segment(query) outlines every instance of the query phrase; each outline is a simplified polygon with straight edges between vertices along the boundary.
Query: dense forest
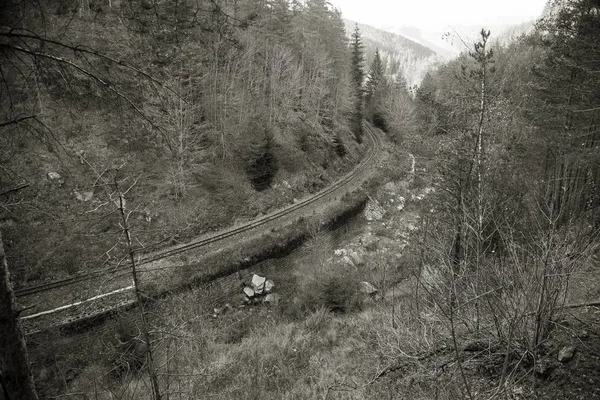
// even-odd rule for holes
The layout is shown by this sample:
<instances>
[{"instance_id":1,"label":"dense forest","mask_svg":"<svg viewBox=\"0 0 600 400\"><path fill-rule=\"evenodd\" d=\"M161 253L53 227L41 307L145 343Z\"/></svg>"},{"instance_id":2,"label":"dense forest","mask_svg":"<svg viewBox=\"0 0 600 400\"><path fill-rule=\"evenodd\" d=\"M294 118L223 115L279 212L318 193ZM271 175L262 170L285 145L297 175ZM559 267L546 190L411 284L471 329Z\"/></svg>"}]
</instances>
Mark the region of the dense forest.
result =
<instances>
[{"instance_id":1,"label":"dense forest","mask_svg":"<svg viewBox=\"0 0 600 400\"><path fill-rule=\"evenodd\" d=\"M2 12L1 182L3 192L11 197L3 203L2 220L6 251L18 283L52 278L120 258L118 247L112 250L115 221L104 217L110 189L105 186L119 168L121 177L137 182L130 195L141 242L146 246L157 243L177 242L239 220L249 219L324 186L356 163L363 151L353 134L347 116L352 113L352 87L350 78L348 42L340 14L322 1L293 2L283 1L196 2L94 1L65 1L55 2L4 2Z\"/></svg>"},{"instance_id":2,"label":"dense forest","mask_svg":"<svg viewBox=\"0 0 600 400\"><path fill-rule=\"evenodd\" d=\"M103 0L5 1L0 6L0 216L2 272L0 283L1 350L0 399L71 398L93 399L290 398L403 398L426 399L575 398L596 398L600 363L598 257L600 238L600 4L599 0L551 0L532 30L495 41L487 29L456 58L442 64L434 51L402 37L349 22L325 0ZM282 300L265 305L227 292L209 300L193 290L158 299L145 298L137 289L134 253L182 243L198 235L257 217L323 188L354 167L367 151L363 120L375 127L388 149L366 196L371 207L381 210L382 220L356 221L330 237L312 231L308 246L283 261L252 267L272 279ZM101 328L70 332L59 329L24 338L19 321L20 310L11 289L71 276L83 270L121 263L133 264L133 280L140 311L122 311ZM233 283L239 290L241 271Z\"/></svg>"},{"instance_id":3,"label":"dense forest","mask_svg":"<svg viewBox=\"0 0 600 400\"><path fill-rule=\"evenodd\" d=\"M427 250L422 256L426 265L434 281L428 290L451 324L466 323L473 332L480 332L488 322L493 336L503 342L508 352L516 348L526 348L534 355L552 334L557 311L573 299L573 278L584 269L598 263L589 259L597 253L600 230L600 124L600 80L598 75L600 47L600 4L596 1L554 2L532 32L506 45L491 42L489 31L482 30L478 41L456 59L427 74L416 93L415 106L424 142L418 144L423 155L433 161L435 173L433 179L438 190L431 203L432 208L426 219L428 236L421 241ZM466 381L463 395L475 399ZM596 289L591 297L599 296Z\"/></svg>"}]
</instances>

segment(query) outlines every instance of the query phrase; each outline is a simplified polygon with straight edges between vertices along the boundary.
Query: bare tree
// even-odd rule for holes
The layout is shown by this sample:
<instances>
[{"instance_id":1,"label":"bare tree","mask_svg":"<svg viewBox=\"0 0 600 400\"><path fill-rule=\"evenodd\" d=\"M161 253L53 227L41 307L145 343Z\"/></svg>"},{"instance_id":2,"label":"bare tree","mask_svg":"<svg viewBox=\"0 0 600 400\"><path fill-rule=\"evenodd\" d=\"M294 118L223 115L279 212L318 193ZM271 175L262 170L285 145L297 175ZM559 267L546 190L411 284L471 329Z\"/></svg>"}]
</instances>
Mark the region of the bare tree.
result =
<instances>
[{"instance_id":1,"label":"bare tree","mask_svg":"<svg viewBox=\"0 0 600 400\"><path fill-rule=\"evenodd\" d=\"M121 191L118 178L119 169L117 169L113 181L116 198L116 202L121 220L121 227L126 243L129 260L131 264L131 270L136 298L140 312L142 323L142 333L146 351L146 358L148 371L151 381L153 400L161 400L161 395L155 363L153 356L151 339L150 341L149 327L144 306L144 300L140 291L138 272L136 268L135 252L132 242L128 221L131 214L125 207L125 195L135 186L136 182L123 192Z\"/></svg>"},{"instance_id":2,"label":"bare tree","mask_svg":"<svg viewBox=\"0 0 600 400\"><path fill-rule=\"evenodd\" d=\"M38 400L30 367L24 335L19 318L20 311L16 307L14 294L10 280L8 265L3 245L1 231L0 234L0 359L0 385L4 400Z\"/></svg>"}]
</instances>

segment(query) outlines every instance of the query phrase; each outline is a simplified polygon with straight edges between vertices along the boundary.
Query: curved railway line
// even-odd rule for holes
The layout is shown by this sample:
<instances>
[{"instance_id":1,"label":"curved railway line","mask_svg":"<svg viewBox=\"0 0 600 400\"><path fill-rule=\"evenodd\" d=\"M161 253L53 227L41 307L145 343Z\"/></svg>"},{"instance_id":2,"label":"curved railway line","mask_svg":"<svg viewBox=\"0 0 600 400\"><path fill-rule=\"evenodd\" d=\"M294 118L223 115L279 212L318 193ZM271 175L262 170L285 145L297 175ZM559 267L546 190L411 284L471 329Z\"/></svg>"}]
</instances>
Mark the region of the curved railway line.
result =
<instances>
[{"instance_id":1,"label":"curved railway line","mask_svg":"<svg viewBox=\"0 0 600 400\"><path fill-rule=\"evenodd\" d=\"M282 218L298 210L309 207L318 201L325 198L338 190L343 188L348 189L349 184L356 180L376 161L381 148L381 139L368 124L364 124L366 135L371 140L371 145L366 155L353 170L331 185L316 194L291 205L271 213L240 226L232 228L192 241L192 242L149 254L143 255L137 264L140 272L144 272L144 266L156 261L171 257L218 242L262 226L268 223ZM96 278L117 273L122 275L127 274L130 267L128 262L116 267L112 266L99 269L68 278L54 281L22 289L15 291L16 297L21 299L76 284ZM47 310L21 318L30 320L39 316L48 315L55 310ZM76 305L101 297L106 297L112 293L102 293L90 299L81 301ZM122 292L127 288L123 287L111 292ZM67 305L54 309L63 310L71 306Z\"/></svg>"}]
</instances>

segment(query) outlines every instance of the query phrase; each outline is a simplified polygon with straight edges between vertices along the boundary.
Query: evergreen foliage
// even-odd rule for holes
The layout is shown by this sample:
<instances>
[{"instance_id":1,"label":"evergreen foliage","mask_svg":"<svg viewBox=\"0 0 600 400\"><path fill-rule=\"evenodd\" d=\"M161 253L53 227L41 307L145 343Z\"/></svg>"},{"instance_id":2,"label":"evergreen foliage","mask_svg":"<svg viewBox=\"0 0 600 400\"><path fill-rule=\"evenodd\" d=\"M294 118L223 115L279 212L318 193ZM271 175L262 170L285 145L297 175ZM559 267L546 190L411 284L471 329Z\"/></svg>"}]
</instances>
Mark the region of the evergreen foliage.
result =
<instances>
[{"instance_id":1,"label":"evergreen foliage","mask_svg":"<svg viewBox=\"0 0 600 400\"><path fill-rule=\"evenodd\" d=\"M545 161L546 201L552 214L560 216L560 222L564 223L583 215L589 215L595 226L600 227L600 214L597 210L600 206L600 104L600 3L595 0L567 0L560 8L554 17L549 17L538 25L539 34L533 38L534 43L546 49L540 61L532 67L537 87L532 96L531 113L532 121L543 136L545 144Z\"/></svg>"},{"instance_id":2,"label":"evergreen foliage","mask_svg":"<svg viewBox=\"0 0 600 400\"><path fill-rule=\"evenodd\" d=\"M567 295L572 274L598 246L598 207L600 129L598 107L600 99L599 27L600 5L596 0L565 1L555 14L539 24L536 32L505 47L490 42L490 32L484 30L469 52L429 73L417 91L416 102L423 128L421 134L435 150L431 153L437 166L436 185L440 189L433 198L432 229L437 237L423 246L438 249L423 263L444 266L439 269L448 290L443 297L449 308L445 313L462 312L474 331L479 331L485 316L493 316L497 337L503 340L511 337L533 351L550 335L552 318ZM488 293L508 284L513 287L510 292L494 295ZM472 299L470 311L453 309L453 303L464 304ZM511 310L501 317L497 310ZM510 268L499 274L498 266ZM579 254L573 258L565 254Z\"/></svg>"},{"instance_id":3,"label":"evergreen foliage","mask_svg":"<svg viewBox=\"0 0 600 400\"><path fill-rule=\"evenodd\" d=\"M277 160L273 152L273 135L269 129L263 125L254 123L252 135L259 138L250 146L246 170L253 188L258 191L262 191L270 188L278 168Z\"/></svg>"},{"instance_id":4,"label":"evergreen foliage","mask_svg":"<svg viewBox=\"0 0 600 400\"><path fill-rule=\"evenodd\" d=\"M339 157L343 157L347 154L347 150L342 138L339 134L336 134L333 139L333 143L335 148L336 153Z\"/></svg>"},{"instance_id":5,"label":"evergreen foliage","mask_svg":"<svg viewBox=\"0 0 600 400\"><path fill-rule=\"evenodd\" d=\"M351 118L351 125L355 139L358 143L362 143L363 130L362 126L363 104L363 92L364 70L364 47L361 36L360 30L357 25L356 25L351 37L351 76L352 80L353 108Z\"/></svg>"},{"instance_id":6,"label":"evergreen foliage","mask_svg":"<svg viewBox=\"0 0 600 400\"><path fill-rule=\"evenodd\" d=\"M385 119L383 112L383 105L388 87L385 75L385 67L382 62L380 54L377 48L367 77L365 92L365 100L367 117L372 121L375 126L385 131L387 130Z\"/></svg>"},{"instance_id":7,"label":"evergreen foliage","mask_svg":"<svg viewBox=\"0 0 600 400\"><path fill-rule=\"evenodd\" d=\"M350 66L350 50L341 14L326 1L314 0L304 2L239 0L234 2L202 0L126 2L69 1L45 2L7 0L0 7L0 62L2 91L0 109L0 192L30 181L29 191L18 193L5 212L21 222L7 229L7 241L14 244L8 249L17 280L40 279L58 269L80 269L83 256L96 260L112 245L108 236L89 235L89 231L110 229L111 223L104 220L92 228L76 222L91 204L74 198L73 191L91 193L95 201L99 189L90 187L104 169L126 161L132 175L143 177L136 189L143 194L140 208L156 216L139 241L163 242L163 236L189 225L188 237L226 224L250 210L255 193L246 182L250 179L254 188L267 188L278 165L287 176L300 172L298 166L308 167L319 175L324 161L336 152L329 139L337 133L347 144L353 122L347 119L355 105ZM267 121L272 134L248 135L256 114ZM65 184L52 186L47 179L37 179L51 171L59 172ZM275 141L282 148L276 163L270 148ZM224 199L233 192L236 196L234 212ZM33 202L35 212L18 205ZM64 240L75 237L86 237L81 240Z\"/></svg>"}]
</instances>

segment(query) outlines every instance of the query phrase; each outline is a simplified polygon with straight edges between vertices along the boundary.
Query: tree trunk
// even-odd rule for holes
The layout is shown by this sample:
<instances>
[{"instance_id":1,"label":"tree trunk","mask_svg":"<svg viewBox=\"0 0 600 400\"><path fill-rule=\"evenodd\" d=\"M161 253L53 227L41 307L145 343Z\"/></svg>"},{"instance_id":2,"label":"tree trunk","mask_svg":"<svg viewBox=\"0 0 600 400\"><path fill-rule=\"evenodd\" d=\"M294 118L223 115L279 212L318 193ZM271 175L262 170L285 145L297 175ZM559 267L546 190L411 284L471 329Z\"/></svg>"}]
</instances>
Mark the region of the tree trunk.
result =
<instances>
[{"instance_id":1,"label":"tree trunk","mask_svg":"<svg viewBox=\"0 0 600 400\"><path fill-rule=\"evenodd\" d=\"M3 246L2 237L0 232L0 257L1 261L0 274L0 385L2 390L0 398L7 400L38 400L29 363L23 331L18 316L19 312L15 307L15 298L10 281L8 266Z\"/></svg>"},{"instance_id":2,"label":"tree trunk","mask_svg":"<svg viewBox=\"0 0 600 400\"><path fill-rule=\"evenodd\" d=\"M144 304L139 288L139 281L137 272L134 252L128 222L128 215L125 211L124 194L120 191L119 184L117 177L119 172L118 169L114 179L115 190L118 196L118 208L121 219L122 229L126 242L129 258L131 264L134 289L142 321L142 325L141 329L146 348L147 367L151 382L152 396L152 400L161 400L161 395L158 380L158 376L152 351L148 324L145 311Z\"/></svg>"}]
</instances>

